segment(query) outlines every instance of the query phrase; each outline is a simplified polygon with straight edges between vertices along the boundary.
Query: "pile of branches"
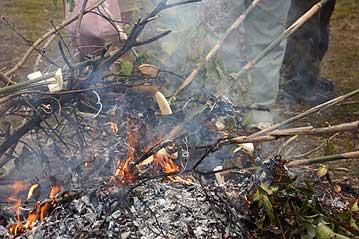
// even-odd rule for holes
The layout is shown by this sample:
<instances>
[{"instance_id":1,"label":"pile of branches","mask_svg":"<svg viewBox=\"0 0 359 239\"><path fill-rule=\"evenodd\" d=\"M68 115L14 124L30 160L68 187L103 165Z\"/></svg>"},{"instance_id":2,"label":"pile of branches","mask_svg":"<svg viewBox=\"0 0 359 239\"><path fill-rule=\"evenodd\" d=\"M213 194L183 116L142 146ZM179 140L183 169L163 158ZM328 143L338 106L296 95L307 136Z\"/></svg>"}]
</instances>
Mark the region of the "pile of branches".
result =
<instances>
[{"instance_id":1,"label":"pile of branches","mask_svg":"<svg viewBox=\"0 0 359 239\"><path fill-rule=\"evenodd\" d=\"M40 161L40 171L36 180L64 185L67 191L58 196L46 218L30 231L25 233L51 238L54 234L88 238L99 237L120 237L129 238L149 235L154 238L172 236L176 237L231 238L294 237L319 234L322 229L331 237L335 231L344 235L355 235L357 222L357 205L354 199L330 191L331 199L322 198L324 191L315 191L313 187L321 188L324 184L319 180L315 186L307 184L305 187L289 175L287 168L349 158L358 158L358 152L290 162L273 159L263 163L259 153L242 146L248 143L269 141L301 135L316 135L358 131L359 121L323 128L304 127L278 130L283 126L339 103L359 92L358 90L332 100L258 133L244 130L243 123L245 108L236 106L226 97L214 97L209 95L205 101L177 101L171 104L174 114L167 116L161 115L153 98L159 76L129 75L113 74L110 69L113 64L135 48L154 42L170 33L166 31L144 40L139 40L147 25L166 9L199 1L191 0L169 3L164 0L147 16L135 23L126 41L113 52L104 51L101 56L89 58L80 62L66 52L67 44L61 36L61 29L97 7L103 0L83 11L80 15L67 20L52 29L33 44L22 60L12 69L0 75L1 79L10 86L0 88L1 117L21 117L21 124L11 128L11 123L2 133L3 141L0 146L0 169L13 159L19 167ZM63 59L62 72L51 72L33 79L14 84L12 76L24 63L33 50L43 55L38 46L54 34L59 37L59 51ZM153 156L164 151L168 155L176 155L177 169L170 172L143 164ZM58 78L67 85L59 92L48 92L46 79ZM190 185L169 189L168 180L180 181L177 177L191 173L194 178L182 180ZM230 167L223 167L222 162L224 158L240 159L240 163L233 162ZM335 195L346 206L326 205ZM241 169L246 160L259 163L251 168ZM346 218L332 217L337 209L345 212ZM119 178L112 175L120 168L126 172ZM228 171L235 175L222 186L224 177L228 177ZM13 215L4 221L17 222ZM35 204L41 197L31 199ZM183 215L187 215L192 219L187 221ZM294 218L299 213L304 218ZM341 226L334 229L334 223ZM131 161L123 163L129 157ZM99 177L99 182L92 179Z\"/></svg>"}]
</instances>

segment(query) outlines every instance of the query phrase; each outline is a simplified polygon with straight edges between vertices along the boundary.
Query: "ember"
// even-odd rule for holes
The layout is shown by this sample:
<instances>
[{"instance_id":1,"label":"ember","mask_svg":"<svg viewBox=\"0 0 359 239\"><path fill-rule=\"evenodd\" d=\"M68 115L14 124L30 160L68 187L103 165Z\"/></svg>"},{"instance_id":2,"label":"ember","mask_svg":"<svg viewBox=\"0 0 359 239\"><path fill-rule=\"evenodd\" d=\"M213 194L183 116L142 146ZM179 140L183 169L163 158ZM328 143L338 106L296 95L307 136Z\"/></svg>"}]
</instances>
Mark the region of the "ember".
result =
<instances>
[{"instance_id":1,"label":"ember","mask_svg":"<svg viewBox=\"0 0 359 239\"><path fill-rule=\"evenodd\" d=\"M116 123L112 122L107 122L106 125L110 126L113 132L113 133L117 134L119 130L118 125Z\"/></svg>"}]
</instances>

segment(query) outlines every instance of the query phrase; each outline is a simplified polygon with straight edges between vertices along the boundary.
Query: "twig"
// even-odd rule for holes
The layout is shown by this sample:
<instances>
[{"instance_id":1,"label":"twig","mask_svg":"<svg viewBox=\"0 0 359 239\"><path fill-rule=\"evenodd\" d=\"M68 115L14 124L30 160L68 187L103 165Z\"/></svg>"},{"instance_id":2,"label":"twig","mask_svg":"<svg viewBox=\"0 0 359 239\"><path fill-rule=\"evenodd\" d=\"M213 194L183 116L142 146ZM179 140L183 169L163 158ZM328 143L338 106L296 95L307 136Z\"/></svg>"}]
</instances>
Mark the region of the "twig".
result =
<instances>
[{"instance_id":1,"label":"twig","mask_svg":"<svg viewBox=\"0 0 359 239\"><path fill-rule=\"evenodd\" d=\"M79 48L81 46L80 37L80 29L82 21L86 7L88 3L88 0L84 0L81 7L80 15L79 15L76 27L76 43Z\"/></svg>"},{"instance_id":2,"label":"twig","mask_svg":"<svg viewBox=\"0 0 359 239\"><path fill-rule=\"evenodd\" d=\"M143 31L147 24L154 20L161 11L178 6L200 1L202 0L194 0L182 1L171 4L167 4L167 0L162 0L149 14L149 15L142 20L141 19L136 23L128 37L128 40L124 44L119 50L115 51L115 53L106 59L100 62L90 74L86 82L87 85L93 81L93 80L100 79L104 71L108 70L113 63L119 58L133 48L136 47L153 42L165 36L172 31L167 31L163 33L157 35L149 39L138 42L138 38Z\"/></svg>"},{"instance_id":3,"label":"twig","mask_svg":"<svg viewBox=\"0 0 359 239\"><path fill-rule=\"evenodd\" d=\"M302 158L302 159L307 157L312 154L318 151L326 145L327 143L327 141L331 141L332 139L336 137L339 133L337 133L335 134L328 139L324 141L326 141L326 142L324 142L317 147L305 153L297 155L295 155L292 157L290 158L295 159Z\"/></svg>"},{"instance_id":4,"label":"twig","mask_svg":"<svg viewBox=\"0 0 359 239\"><path fill-rule=\"evenodd\" d=\"M333 155L315 158L313 159L297 160L291 161L286 164L286 166L290 168L294 167L305 166L315 164L325 163L328 162L341 160L348 159L359 159L359 151L354 151L356 152L351 152Z\"/></svg>"},{"instance_id":5,"label":"twig","mask_svg":"<svg viewBox=\"0 0 359 239\"><path fill-rule=\"evenodd\" d=\"M0 80L6 84L6 85L9 84L15 84L17 83L13 81L8 77L1 72L0 73Z\"/></svg>"},{"instance_id":6,"label":"twig","mask_svg":"<svg viewBox=\"0 0 359 239\"><path fill-rule=\"evenodd\" d=\"M282 154L282 150L288 145L299 137L298 135L295 135L293 136L289 139L282 145L281 146L278 151L279 156L280 155Z\"/></svg>"},{"instance_id":7,"label":"twig","mask_svg":"<svg viewBox=\"0 0 359 239\"><path fill-rule=\"evenodd\" d=\"M4 17L2 19L10 29L11 30L24 41L27 45L31 47L33 45L32 41L28 40L22 33L18 32L14 26ZM53 65L58 66L56 63L44 54L43 50L39 49L37 48L39 47L35 47L34 50L40 54L43 58L47 60L47 62ZM5 74L6 76L10 76L6 73Z\"/></svg>"},{"instance_id":8,"label":"twig","mask_svg":"<svg viewBox=\"0 0 359 239\"><path fill-rule=\"evenodd\" d=\"M39 70L39 66L42 58L42 56L43 55L39 54L35 62L34 67L34 72L38 71ZM56 35L52 35L43 46L43 50L47 49L49 46L53 41L56 37Z\"/></svg>"}]
</instances>

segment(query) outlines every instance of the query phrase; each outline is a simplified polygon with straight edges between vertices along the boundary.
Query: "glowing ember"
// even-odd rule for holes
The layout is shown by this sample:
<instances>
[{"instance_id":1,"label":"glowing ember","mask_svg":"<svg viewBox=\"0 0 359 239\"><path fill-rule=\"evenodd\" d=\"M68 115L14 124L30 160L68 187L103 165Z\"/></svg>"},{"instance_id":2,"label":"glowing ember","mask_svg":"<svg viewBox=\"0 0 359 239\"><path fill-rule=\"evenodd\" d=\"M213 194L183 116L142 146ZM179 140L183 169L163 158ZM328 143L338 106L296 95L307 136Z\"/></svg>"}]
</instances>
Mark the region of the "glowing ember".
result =
<instances>
[{"instance_id":1,"label":"glowing ember","mask_svg":"<svg viewBox=\"0 0 359 239\"><path fill-rule=\"evenodd\" d=\"M113 122L107 122L106 125L111 127L111 128L114 133L118 133L119 129L117 124Z\"/></svg>"},{"instance_id":2,"label":"glowing ember","mask_svg":"<svg viewBox=\"0 0 359 239\"><path fill-rule=\"evenodd\" d=\"M28 200L30 200L31 199L33 195L35 190L40 186L38 185L40 184L36 183L34 184L30 187L30 188L28 192L27 199Z\"/></svg>"}]
</instances>

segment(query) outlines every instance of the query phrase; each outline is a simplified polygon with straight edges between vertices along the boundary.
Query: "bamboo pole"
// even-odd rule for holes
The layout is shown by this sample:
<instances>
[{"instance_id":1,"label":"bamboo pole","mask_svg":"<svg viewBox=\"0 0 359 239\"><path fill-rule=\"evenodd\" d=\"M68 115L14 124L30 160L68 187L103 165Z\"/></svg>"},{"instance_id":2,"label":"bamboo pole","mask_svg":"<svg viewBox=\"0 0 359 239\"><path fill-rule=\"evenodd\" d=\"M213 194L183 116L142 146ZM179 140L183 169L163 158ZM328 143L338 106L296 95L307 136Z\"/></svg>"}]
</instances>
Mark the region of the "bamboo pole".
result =
<instances>
[{"instance_id":1,"label":"bamboo pole","mask_svg":"<svg viewBox=\"0 0 359 239\"><path fill-rule=\"evenodd\" d=\"M303 15L286 30L266 48L261 52L253 60L249 62L236 74L232 76L237 80L245 74L255 66L259 62L265 58L270 52L282 42L289 37L294 33L305 23L310 19L326 4L332 0L322 0L316 4L308 11ZM176 96L188 85L193 81L198 74L200 69L211 59L206 60L208 56L213 57L219 48L223 43L224 39L218 43L222 44L220 45L216 45L210 53L213 53L213 55L209 54L205 59L185 80L182 84L176 91L173 95L170 100L173 101ZM242 20L242 16L239 17L239 23L237 26L238 29L239 24L246 18L253 9L255 7L254 3L258 4L258 2L254 1L249 9L248 14L247 11L243 14L244 18ZM226 91L233 85L235 81L234 81L224 90ZM229 33L230 33L237 28L228 28Z\"/></svg>"},{"instance_id":2,"label":"bamboo pole","mask_svg":"<svg viewBox=\"0 0 359 239\"><path fill-rule=\"evenodd\" d=\"M277 129L283 126L287 125L296 121L304 118L310 115L318 112L322 110L326 109L339 103L355 95L359 94L359 88L355 90L346 94L333 99L312 108L298 115L293 117L274 125L273 126L266 129L260 131L249 136L247 137L252 138L254 138L259 136L264 135Z\"/></svg>"},{"instance_id":3,"label":"bamboo pole","mask_svg":"<svg viewBox=\"0 0 359 239\"><path fill-rule=\"evenodd\" d=\"M47 80L55 76L55 72L52 72L31 80L23 81L19 83L12 85L6 87L0 88L0 95L2 94L6 94L21 90L31 85L42 81Z\"/></svg>"},{"instance_id":4,"label":"bamboo pole","mask_svg":"<svg viewBox=\"0 0 359 239\"><path fill-rule=\"evenodd\" d=\"M304 166L310 165L323 163L341 160L348 159L359 159L359 151L354 151L356 152L351 152L333 155L315 158L311 159L297 160L291 161L286 164L287 167L290 168Z\"/></svg>"},{"instance_id":5,"label":"bamboo pole","mask_svg":"<svg viewBox=\"0 0 359 239\"><path fill-rule=\"evenodd\" d=\"M291 35L297 30L316 13L327 3L332 0L322 0L316 4L293 24L283 33L275 40L265 49L253 60L249 63L242 69L237 77L239 77L249 70L257 63L261 60L271 51L285 39ZM313 108L304 113L275 125L250 136L248 137L256 137L279 128L280 127L293 122L299 119L303 118L324 108L328 106L329 107L338 103L350 97L359 93L359 89L355 90L356 91L351 92L346 95L342 96ZM197 114L197 113L186 120L185 122L178 125L169 132L165 138L167 140L172 139L181 132L182 132L186 124L193 120ZM205 105L202 109L197 112L201 112L209 106ZM177 95L185 86L180 90L177 90ZM189 82L187 86L190 82L186 78L185 82ZM173 95L171 98L173 102ZM185 85L185 83L182 84Z\"/></svg>"},{"instance_id":6,"label":"bamboo pole","mask_svg":"<svg viewBox=\"0 0 359 239\"><path fill-rule=\"evenodd\" d=\"M316 135L331 134L341 132L359 132L359 121L354 121L356 122L347 123L334 126L327 127L321 128L306 127L294 128L290 129L278 130L271 132L266 135L260 135L255 137L249 136L242 136L230 139L230 142L236 144L251 143L271 141L278 140L279 138L298 135Z\"/></svg>"},{"instance_id":7,"label":"bamboo pole","mask_svg":"<svg viewBox=\"0 0 359 239\"><path fill-rule=\"evenodd\" d=\"M283 41L287 39L294 33L309 20L317 13L318 13L321 8L331 0L321 0L320 2L316 4L296 21L286 30L257 56L253 60L249 62L234 76L237 80L245 74L250 70L258 63L262 60L275 48L280 45ZM233 85L235 81L228 86L227 90Z\"/></svg>"},{"instance_id":8,"label":"bamboo pole","mask_svg":"<svg viewBox=\"0 0 359 239\"><path fill-rule=\"evenodd\" d=\"M241 24L250 14L253 10L261 1L262 0L254 0L248 8L243 13L243 14L238 17L228 29L225 33L209 52L204 59L191 73L182 83L178 89L174 92L170 99L170 102L174 101L176 96L192 82L197 76L200 72L201 69L215 56L219 49L223 46L224 42L228 37L231 33L238 29Z\"/></svg>"}]
</instances>

